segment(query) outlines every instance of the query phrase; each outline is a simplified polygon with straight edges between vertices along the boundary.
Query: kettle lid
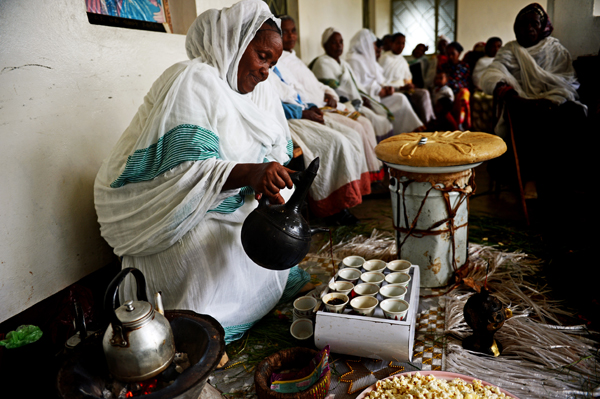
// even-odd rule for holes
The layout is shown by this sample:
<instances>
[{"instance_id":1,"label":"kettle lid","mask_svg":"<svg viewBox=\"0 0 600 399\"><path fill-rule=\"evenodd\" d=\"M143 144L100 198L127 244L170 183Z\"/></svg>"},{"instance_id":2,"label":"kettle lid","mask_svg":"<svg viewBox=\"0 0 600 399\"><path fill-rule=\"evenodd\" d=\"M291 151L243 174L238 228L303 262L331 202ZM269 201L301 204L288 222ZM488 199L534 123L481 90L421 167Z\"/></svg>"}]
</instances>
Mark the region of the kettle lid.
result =
<instances>
[{"instance_id":1,"label":"kettle lid","mask_svg":"<svg viewBox=\"0 0 600 399\"><path fill-rule=\"evenodd\" d=\"M154 312L152 306L149 302L141 301L133 301L129 300L115 310L116 315L125 328L133 328L141 326L150 320Z\"/></svg>"}]
</instances>

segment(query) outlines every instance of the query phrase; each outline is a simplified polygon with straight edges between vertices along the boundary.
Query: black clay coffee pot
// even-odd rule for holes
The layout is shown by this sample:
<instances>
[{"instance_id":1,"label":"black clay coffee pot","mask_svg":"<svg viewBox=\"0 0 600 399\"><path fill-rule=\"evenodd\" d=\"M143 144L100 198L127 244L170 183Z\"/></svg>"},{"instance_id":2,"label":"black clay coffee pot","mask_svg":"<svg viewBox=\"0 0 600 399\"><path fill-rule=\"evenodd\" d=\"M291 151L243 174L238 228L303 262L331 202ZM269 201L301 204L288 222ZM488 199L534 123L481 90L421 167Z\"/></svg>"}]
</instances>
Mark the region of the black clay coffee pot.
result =
<instances>
[{"instance_id":1,"label":"black clay coffee pot","mask_svg":"<svg viewBox=\"0 0 600 399\"><path fill-rule=\"evenodd\" d=\"M290 174L295 186L295 190L288 202L282 205L274 205L269 203L267 196L263 195L257 208L248 215L242 227L241 236L242 245L249 258L257 264L265 268L273 270L286 270L298 264L309 251L312 235L318 232L325 232L329 229L311 229L308 223L301 213L301 207L316 176L319 166L319 159L317 156L304 171Z\"/></svg>"},{"instance_id":2,"label":"black clay coffee pot","mask_svg":"<svg viewBox=\"0 0 600 399\"><path fill-rule=\"evenodd\" d=\"M463 348L493 356L499 356L502 351L502 345L494 339L494 335L503 325L506 319L512 317L512 311L504 306L500 300L494 296L490 294L486 288L482 288L480 292L473 295L468 299L464 307L463 312L466 322L473 330L473 335L467 337L462 341Z\"/></svg>"}]
</instances>

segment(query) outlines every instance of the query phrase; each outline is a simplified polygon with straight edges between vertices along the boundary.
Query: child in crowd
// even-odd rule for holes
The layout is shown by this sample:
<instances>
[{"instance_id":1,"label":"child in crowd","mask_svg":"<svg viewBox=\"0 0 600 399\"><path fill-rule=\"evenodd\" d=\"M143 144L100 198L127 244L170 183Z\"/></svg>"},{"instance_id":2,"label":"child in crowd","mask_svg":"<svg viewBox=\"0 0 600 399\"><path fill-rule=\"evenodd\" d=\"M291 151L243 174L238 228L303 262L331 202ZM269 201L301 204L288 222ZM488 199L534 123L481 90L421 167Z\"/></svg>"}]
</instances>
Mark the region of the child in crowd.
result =
<instances>
[{"instance_id":1,"label":"child in crowd","mask_svg":"<svg viewBox=\"0 0 600 399\"><path fill-rule=\"evenodd\" d=\"M428 130L435 131L456 131L459 127L451 112L453 107L454 99L454 94L451 88L447 84L447 75L443 72L438 72L435 77L434 82L434 88L432 92L432 99L435 118L427 124Z\"/></svg>"},{"instance_id":2,"label":"child in crowd","mask_svg":"<svg viewBox=\"0 0 600 399\"><path fill-rule=\"evenodd\" d=\"M447 84L448 80L447 75L443 72L437 72L437 73L434 79L434 88L432 94L432 100L434 107L440 99L445 97L449 97L452 102L454 101L454 94L451 88Z\"/></svg>"}]
</instances>

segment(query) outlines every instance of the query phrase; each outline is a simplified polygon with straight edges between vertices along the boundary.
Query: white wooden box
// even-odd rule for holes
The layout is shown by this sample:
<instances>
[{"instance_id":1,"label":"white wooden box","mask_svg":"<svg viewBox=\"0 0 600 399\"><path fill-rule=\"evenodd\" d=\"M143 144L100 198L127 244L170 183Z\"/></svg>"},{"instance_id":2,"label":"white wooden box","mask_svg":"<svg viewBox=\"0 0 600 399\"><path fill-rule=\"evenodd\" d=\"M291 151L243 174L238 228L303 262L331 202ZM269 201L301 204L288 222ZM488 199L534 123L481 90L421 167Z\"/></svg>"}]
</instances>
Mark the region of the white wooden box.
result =
<instances>
[{"instance_id":1,"label":"white wooden box","mask_svg":"<svg viewBox=\"0 0 600 399\"><path fill-rule=\"evenodd\" d=\"M411 277L405 299L410 304L406 319L402 321L391 320L384 318L383 312L378 306L373 316L369 317L348 314L351 310L349 304L344 313L339 314L326 312L323 304L316 314L314 335L315 345L320 349L329 344L331 352L336 353L370 358L403 362L412 362L416 318L419 302L420 273L418 266L413 265L409 271ZM383 298L378 294L380 302Z\"/></svg>"}]
</instances>

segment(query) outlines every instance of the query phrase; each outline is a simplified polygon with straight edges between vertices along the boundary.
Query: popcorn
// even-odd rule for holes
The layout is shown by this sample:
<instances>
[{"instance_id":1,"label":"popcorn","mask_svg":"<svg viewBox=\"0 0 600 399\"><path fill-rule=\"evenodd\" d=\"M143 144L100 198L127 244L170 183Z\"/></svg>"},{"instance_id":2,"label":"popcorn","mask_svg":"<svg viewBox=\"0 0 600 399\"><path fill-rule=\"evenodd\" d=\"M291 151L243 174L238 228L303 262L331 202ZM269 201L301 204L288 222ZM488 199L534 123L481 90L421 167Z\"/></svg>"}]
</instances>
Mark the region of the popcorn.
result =
<instances>
[{"instance_id":1,"label":"popcorn","mask_svg":"<svg viewBox=\"0 0 600 399\"><path fill-rule=\"evenodd\" d=\"M474 379L471 384L459 378L452 380L439 379L432 375L421 376L418 372L412 375L405 375L395 376L389 379L381 380L376 383L376 388L365 396L365 399L496 399L507 398L498 387L483 384L480 380Z\"/></svg>"}]
</instances>

